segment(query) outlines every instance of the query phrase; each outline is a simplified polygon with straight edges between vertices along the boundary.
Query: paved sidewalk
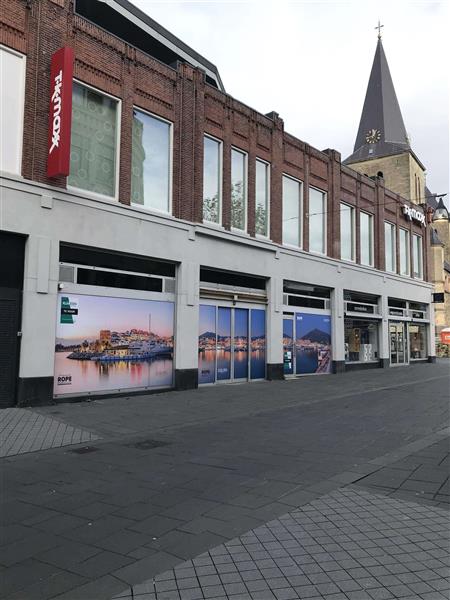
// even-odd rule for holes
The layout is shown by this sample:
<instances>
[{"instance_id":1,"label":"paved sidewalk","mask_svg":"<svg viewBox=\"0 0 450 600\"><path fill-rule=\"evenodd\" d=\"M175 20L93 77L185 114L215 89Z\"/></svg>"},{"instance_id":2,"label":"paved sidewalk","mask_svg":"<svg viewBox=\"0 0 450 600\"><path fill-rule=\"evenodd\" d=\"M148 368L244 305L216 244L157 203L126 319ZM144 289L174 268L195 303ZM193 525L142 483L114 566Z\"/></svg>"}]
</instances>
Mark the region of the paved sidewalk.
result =
<instances>
[{"instance_id":1,"label":"paved sidewalk","mask_svg":"<svg viewBox=\"0 0 450 600\"><path fill-rule=\"evenodd\" d=\"M346 485L361 481L376 473L378 487L368 490L373 494L383 492L402 500L426 503L426 491L414 474L426 474L426 466L433 460L436 489L428 503L441 510L448 504L443 438L449 414L447 365L435 364L381 372L352 373L339 376L210 388L141 398L104 399L93 402L49 407L32 411L102 437L87 443L2 458L2 493L0 499L0 598L7 600L107 600L197 556L298 509ZM400 471L400 484L391 482L393 468ZM416 482L410 491L402 483L408 479ZM412 454L417 466L405 464Z\"/></svg>"},{"instance_id":2,"label":"paved sidewalk","mask_svg":"<svg viewBox=\"0 0 450 600\"><path fill-rule=\"evenodd\" d=\"M450 592L448 513L441 508L388 498L351 485L323 496L319 499L181 564L134 588L132 593L125 592L113 598L123 600L290 600L312 598L328 600L385 600L399 598L406 600L447 600Z\"/></svg>"},{"instance_id":3,"label":"paved sidewalk","mask_svg":"<svg viewBox=\"0 0 450 600\"><path fill-rule=\"evenodd\" d=\"M48 416L43 415L35 411L21 408L7 408L0 410L0 457L10 456L69 445L90 442L101 438L97 435Z\"/></svg>"}]
</instances>

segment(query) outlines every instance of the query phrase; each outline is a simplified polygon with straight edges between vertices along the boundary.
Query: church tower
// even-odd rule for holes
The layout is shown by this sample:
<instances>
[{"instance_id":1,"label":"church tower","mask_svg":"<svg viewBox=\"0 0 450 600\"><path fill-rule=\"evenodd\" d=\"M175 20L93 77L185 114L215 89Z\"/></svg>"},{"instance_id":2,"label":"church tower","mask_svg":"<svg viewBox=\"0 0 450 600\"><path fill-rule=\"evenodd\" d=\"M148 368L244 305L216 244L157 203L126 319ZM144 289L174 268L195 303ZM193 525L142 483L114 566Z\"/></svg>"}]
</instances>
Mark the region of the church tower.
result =
<instances>
[{"instance_id":1,"label":"church tower","mask_svg":"<svg viewBox=\"0 0 450 600\"><path fill-rule=\"evenodd\" d=\"M379 32L377 45L353 153L343 162L353 169L371 177L382 177L386 187L414 203L425 203L425 168L411 148L392 80L383 47L380 33Z\"/></svg>"}]
</instances>

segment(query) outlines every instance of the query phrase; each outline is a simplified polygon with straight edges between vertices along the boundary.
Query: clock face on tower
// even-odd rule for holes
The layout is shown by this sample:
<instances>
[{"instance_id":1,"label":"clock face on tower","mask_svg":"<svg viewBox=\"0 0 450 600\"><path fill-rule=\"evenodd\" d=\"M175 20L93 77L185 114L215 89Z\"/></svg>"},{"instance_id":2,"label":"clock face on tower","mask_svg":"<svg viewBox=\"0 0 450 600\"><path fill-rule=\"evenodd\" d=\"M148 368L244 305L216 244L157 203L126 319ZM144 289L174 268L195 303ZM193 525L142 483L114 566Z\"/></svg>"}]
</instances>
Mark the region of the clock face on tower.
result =
<instances>
[{"instance_id":1,"label":"clock face on tower","mask_svg":"<svg viewBox=\"0 0 450 600\"><path fill-rule=\"evenodd\" d=\"M381 137L381 132L377 129L370 129L366 134L365 138L367 143L372 144L373 144L379 141Z\"/></svg>"}]
</instances>

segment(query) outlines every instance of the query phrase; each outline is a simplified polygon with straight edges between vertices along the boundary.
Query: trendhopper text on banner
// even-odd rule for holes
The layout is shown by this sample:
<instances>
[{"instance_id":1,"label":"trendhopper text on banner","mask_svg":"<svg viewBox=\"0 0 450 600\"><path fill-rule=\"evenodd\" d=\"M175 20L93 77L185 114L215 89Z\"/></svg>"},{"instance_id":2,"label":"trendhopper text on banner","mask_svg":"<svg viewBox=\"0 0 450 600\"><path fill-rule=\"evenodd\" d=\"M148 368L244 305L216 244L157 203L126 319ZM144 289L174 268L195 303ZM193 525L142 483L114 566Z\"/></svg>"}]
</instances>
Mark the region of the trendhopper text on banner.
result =
<instances>
[{"instance_id":1,"label":"trendhopper text on banner","mask_svg":"<svg viewBox=\"0 0 450 600\"><path fill-rule=\"evenodd\" d=\"M51 61L49 118L47 175L53 177L61 175L65 176L69 175L70 167L70 152L71 130L73 63L74 57L73 48L63 47L53 54Z\"/></svg>"}]
</instances>

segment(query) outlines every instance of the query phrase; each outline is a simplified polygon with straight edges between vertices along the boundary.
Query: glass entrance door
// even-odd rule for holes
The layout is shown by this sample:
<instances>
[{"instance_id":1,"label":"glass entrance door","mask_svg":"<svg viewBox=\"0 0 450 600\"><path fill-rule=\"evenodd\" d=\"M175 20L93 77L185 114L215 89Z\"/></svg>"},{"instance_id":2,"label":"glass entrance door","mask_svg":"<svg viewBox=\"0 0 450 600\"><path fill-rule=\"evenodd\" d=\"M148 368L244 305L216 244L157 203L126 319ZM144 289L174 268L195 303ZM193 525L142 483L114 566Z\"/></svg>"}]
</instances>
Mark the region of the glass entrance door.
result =
<instances>
[{"instance_id":1,"label":"glass entrance door","mask_svg":"<svg viewBox=\"0 0 450 600\"><path fill-rule=\"evenodd\" d=\"M294 338L294 321L293 317L283 317L283 367L285 375L293 375L295 372L295 367Z\"/></svg>"},{"instance_id":2,"label":"glass entrance door","mask_svg":"<svg viewBox=\"0 0 450 600\"><path fill-rule=\"evenodd\" d=\"M406 328L406 323L390 323L389 327L390 349L391 365L403 365L408 363Z\"/></svg>"},{"instance_id":3,"label":"glass entrance door","mask_svg":"<svg viewBox=\"0 0 450 600\"><path fill-rule=\"evenodd\" d=\"M208 383L242 381L264 379L266 374L265 350L266 344L265 310L258 308L235 308L223 306L206 305L200 304L198 349L199 355L199 384Z\"/></svg>"}]
</instances>

